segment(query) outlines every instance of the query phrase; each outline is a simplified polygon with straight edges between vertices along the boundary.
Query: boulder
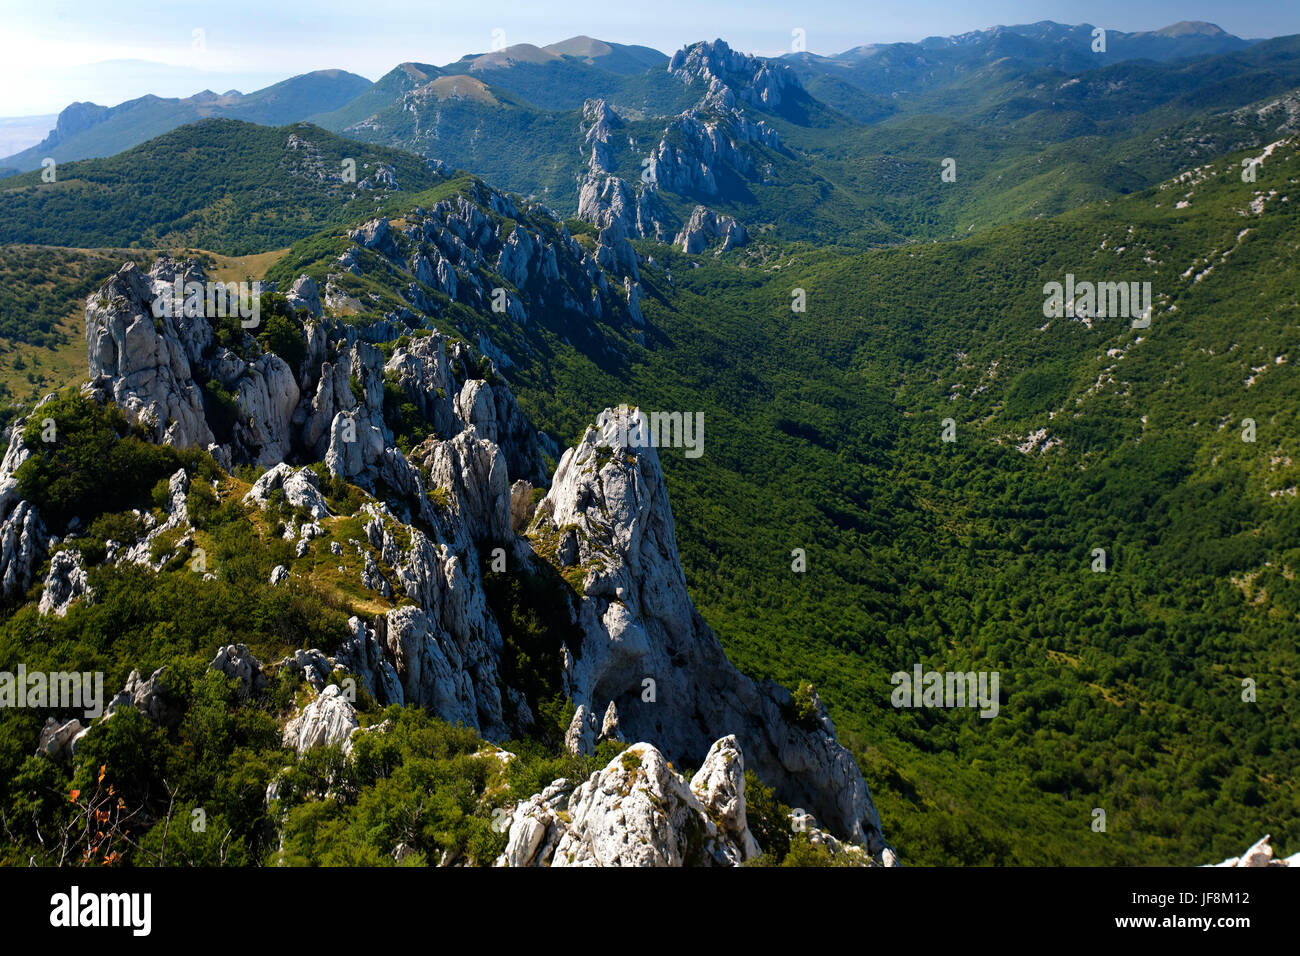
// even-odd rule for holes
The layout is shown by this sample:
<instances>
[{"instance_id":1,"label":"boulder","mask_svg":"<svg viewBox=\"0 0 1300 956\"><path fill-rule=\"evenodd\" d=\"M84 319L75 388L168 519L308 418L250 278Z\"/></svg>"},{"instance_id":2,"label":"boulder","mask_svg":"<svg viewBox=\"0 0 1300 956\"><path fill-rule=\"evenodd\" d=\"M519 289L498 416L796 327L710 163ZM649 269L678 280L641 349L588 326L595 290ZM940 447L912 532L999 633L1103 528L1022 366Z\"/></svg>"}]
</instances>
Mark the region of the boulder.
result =
<instances>
[{"instance_id":1,"label":"boulder","mask_svg":"<svg viewBox=\"0 0 1300 956\"><path fill-rule=\"evenodd\" d=\"M261 664L244 643L220 648L210 665L210 669L218 671L239 683L239 696L244 699L257 694L265 689L267 681Z\"/></svg>"},{"instance_id":2,"label":"boulder","mask_svg":"<svg viewBox=\"0 0 1300 956\"><path fill-rule=\"evenodd\" d=\"M75 719L64 722L50 716L40 732L37 755L43 755L56 760L72 752L75 739L82 735L84 730L79 720Z\"/></svg>"},{"instance_id":3,"label":"boulder","mask_svg":"<svg viewBox=\"0 0 1300 956\"><path fill-rule=\"evenodd\" d=\"M295 280L286 297L288 304L295 309L304 309L312 316L318 318L322 316L322 308L319 291L315 282L311 277L304 274Z\"/></svg>"},{"instance_id":4,"label":"boulder","mask_svg":"<svg viewBox=\"0 0 1300 956\"><path fill-rule=\"evenodd\" d=\"M66 548L55 553L51 559L49 571L39 605L39 611L42 615L53 614L60 617L65 616L71 604L83 596L88 597L92 595L80 550L73 548Z\"/></svg>"},{"instance_id":5,"label":"boulder","mask_svg":"<svg viewBox=\"0 0 1300 956\"><path fill-rule=\"evenodd\" d=\"M297 468L280 462L260 476L243 499L244 503L253 503L265 510L272 494L277 490L283 491L285 500L290 507L307 509L315 520L331 515L319 486L319 481L315 472L308 467Z\"/></svg>"},{"instance_id":6,"label":"boulder","mask_svg":"<svg viewBox=\"0 0 1300 956\"><path fill-rule=\"evenodd\" d=\"M293 655L280 661L277 666L282 669L286 668L303 679L318 693L324 690L330 677L336 668L335 662L319 650L312 648L307 650L297 649Z\"/></svg>"},{"instance_id":7,"label":"boulder","mask_svg":"<svg viewBox=\"0 0 1300 956\"><path fill-rule=\"evenodd\" d=\"M342 744L345 752L349 751L351 735L359 726L354 706L341 693L338 685L329 685L296 716L287 723L283 732L284 747L295 750L299 755L314 747Z\"/></svg>"}]
</instances>

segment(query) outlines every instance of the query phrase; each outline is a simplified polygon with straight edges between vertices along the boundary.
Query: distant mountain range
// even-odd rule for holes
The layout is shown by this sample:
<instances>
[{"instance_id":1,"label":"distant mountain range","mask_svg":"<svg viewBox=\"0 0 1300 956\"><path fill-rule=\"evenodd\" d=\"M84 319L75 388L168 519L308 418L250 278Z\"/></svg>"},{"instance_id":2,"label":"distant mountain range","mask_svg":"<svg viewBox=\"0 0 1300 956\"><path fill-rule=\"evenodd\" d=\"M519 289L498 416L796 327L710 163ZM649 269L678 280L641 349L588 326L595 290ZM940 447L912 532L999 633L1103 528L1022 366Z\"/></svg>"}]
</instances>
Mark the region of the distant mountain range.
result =
<instances>
[{"instance_id":1,"label":"distant mountain range","mask_svg":"<svg viewBox=\"0 0 1300 956\"><path fill-rule=\"evenodd\" d=\"M1057 214L1085 203L1149 187L1208 151L1251 147L1295 126L1288 118L1244 120L1233 113L1293 94L1300 85L1300 37L1248 43L1207 24L1180 24L1152 34L1106 33L1106 54L1092 54L1093 27L1041 23L921 42L857 49L829 58L798 54L772 59L744 55L721 40L691 44L673 55L581 37L544 47L520 45L466 57L446 66L404 62L372 84L346 73L309 74L248 96L204 94L183 101L143 98L110 110L82 103L67 109L47 143L1 163L33 170L43 155L59 156L183 116L228 117L269 125L266 115L303 117L336 135L323 140L330 155L376 161L376 148L402 150L384 159L403 189L426 188L428 169L416 157L471 172L599 231L614 251L623 240L655 239L689 248L718 244L725 249L764 237L852 247L945 238L1013 219ZM259 195L258 176L273 184L297 166L285 149L288 132L266 138L235 126L159 141L146 150L157 176L123 171L117 158L61 169L56 190L33 174L7 179L9 209L0 218L0 240L62 244L87 231L101 245L182 241L224 251L277 248L334 217L358 196L331 186L302 200L313 212L299 223L281 207L248 230L206 199L187 211L183 227L145 211L142 201L166 177L183 184L196 178L192 162L171 160L195 136L232 156L242 135L261 152L235 165L256 175L210 179L238 198L230 209L265 208L275 192ZM90 215L60 192L64 189L109 191ZM953 189L937 175L945 157L960 157L960 182L975 188ZM1183 59L1177 50L1226 49ZM1121 60L1124 51L1149 55L1143 60Z\"/></svg>"},{"instance_id":2,"label":"distant mountain range","mask_svg":"<svg viewBox=\"0 0 1300 956\"><path fill-rule=\"evenodd\" d=\"M854 101L856 91L887 97L914 95L949 86L987 69L1052 69L1071 74L1124 61L1147 59L1158 62L1229 53L1249 47L1252 42L1229 34L1214 24L1184 21L1156 31L1133 33L1104 29L1101 36L1092 24L1069 26L1047 20L1028 25L1004 26L947 37L931 37L916 43L873 44L857 47L831 57L805 52L784 56L814 95L854 116L861 117Z\"/></svg>"},{"instance_id":3,"label":"distant mountain range","mask_svg":"<svg viewBox=\"0 0 1300 956\"><path fill-rule=\"evenodd\" d=\"M220 94L205 90L185 98L164 98L148 95L110 107L87 102L73 103L60 113L55 127L41 143L1 160L0 165L23 171L39 168L46 156L59 162L114 155L185 124L208 118L228 118L275 126L300 120L315 112L334 109L363 93L372 84L366 78L334 68L297 76L249 94L233 90Z\"/></svg>"},{"instance_id":4,"label":"distant mountain range","mask_svg":"<svg viewBox=\"0 0 1300 956\"><path fill-rule=\"evenodd\" d=\"M603 98L632 111L661 115L685 108L680 89L663 74L668 55L652 48L579 36L542 47L522 43L491 52L470 54L442 67L413 62L401 64L375 83L341 70L325 70L294 77L250 94L201 92L186 98L141 97L110 107L80 101L64 109L49 136L39 144L0 160L0 175L38 168L45 157L63 161L113 155L179 126L205 118L223 117L276 126L308 119L347 135L368 130L368 121L419 87L439 102L522 109L526 127L534 124L528 110L559 111L580 109L587 99ZM815 98L861 122L874 122L898 110L897 99L948 86L984 68L1077 72L1128 60L1147 59L1159 62L1244 50L1252 43L1205 22L1181 22L1157 31L1134 33L1106 30L1104 53L1093 53L1094 27L1045 21L920 41L862 46L830 57L796 52L783 57ZM438 157L455 164L453 155Z\"/></svg>"}]
</instances>

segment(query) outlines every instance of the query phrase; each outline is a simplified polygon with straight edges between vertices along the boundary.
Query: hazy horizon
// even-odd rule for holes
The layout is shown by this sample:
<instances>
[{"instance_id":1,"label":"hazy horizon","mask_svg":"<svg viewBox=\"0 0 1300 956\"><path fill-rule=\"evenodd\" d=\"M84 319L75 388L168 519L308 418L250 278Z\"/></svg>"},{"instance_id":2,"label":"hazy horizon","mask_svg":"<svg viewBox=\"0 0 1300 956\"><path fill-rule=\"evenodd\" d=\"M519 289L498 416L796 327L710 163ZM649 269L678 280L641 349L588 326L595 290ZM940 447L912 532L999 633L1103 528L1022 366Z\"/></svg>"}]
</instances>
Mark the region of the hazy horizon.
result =
<instances>
[{"instance_id":1,"label":"hazy horizon","mask_svg":"<svg viewBox=\"0 0 1300 956\"><path fill-rule=\"evenodd\" d=\"M252 92L293 76L324 69L343 69L374 81L401 62L416 61L442 65L501 46L528 43L543 47L581 34L609 42L652 47L668 54L691 42L721 37L739 50L773 57L790 51L793 30L802 30L807 51L830 56L863 44L904 42L1045 20L1074 25L1088 23L1126 32L1153 31L1181 21L1206 21L1247 40L1300 33L1300 5L1276 2L1237 6L1157 0L1140 6L1108 0L1097 2L987 0L956 8L939 0L916 0L905 8L831 0L815 0L795 10L771 0L713 5L707 10L685 0L664 0L652 21L634 9L618 9L586 0L559 11L514 10L500 0L484 0L469 11L455 5L397 0L357 21L353 6L330 0L309 4L293 2L272 10L245 0L232 0L217 23L192 0L173 5L164 24L142 0L127 0L109 11L80 0L67 0L43 8L14 10L6 26L9 55L0 62L0 119L56 114L75 101L111 106L148 94L184 98L204 90Z\"/></svg>"}]
</instances>

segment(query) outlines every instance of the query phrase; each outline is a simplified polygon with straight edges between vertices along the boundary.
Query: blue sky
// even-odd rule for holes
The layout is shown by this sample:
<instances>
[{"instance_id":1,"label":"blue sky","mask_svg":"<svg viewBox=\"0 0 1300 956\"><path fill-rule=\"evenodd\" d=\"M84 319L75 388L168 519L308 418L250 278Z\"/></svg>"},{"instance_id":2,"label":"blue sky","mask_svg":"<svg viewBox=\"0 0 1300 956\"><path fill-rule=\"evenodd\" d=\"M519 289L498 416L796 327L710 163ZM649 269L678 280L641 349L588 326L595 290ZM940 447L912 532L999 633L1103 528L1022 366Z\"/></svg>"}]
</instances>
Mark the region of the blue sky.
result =
<instances>
[{"instance_id":1,"label":"blue sky","mask_svg":"<svg viewBox=\"0 0 1300 956\"><path fill-rule=\"evenodd\" d=\"M669 52L690 41L721 36L740 49L760 53L784 52L794 28L804 29L810 51L831 54L864 43L900 41L1045 19L1125 30L1155 29L1180 20L1208 20L1239 36L1261 37L1300 33L1300 0L1256 0L1252 2L1143 0L806 0L796 3L761 0L546 0L542 2L374 0L238 0L156 3L139 0L48 0L42 3L9 3L4 16L3 54L0 58L0 117L56 112L75 99L111 104L142 94L187 95L204 88L252 90L284 77L316 69L340 67L374 79L405 60L442 63L491 48L493 31L502 29L507 43L530 42L543 45L581 33L618 42L645 44Z\"/></svg>"}]
</instances>

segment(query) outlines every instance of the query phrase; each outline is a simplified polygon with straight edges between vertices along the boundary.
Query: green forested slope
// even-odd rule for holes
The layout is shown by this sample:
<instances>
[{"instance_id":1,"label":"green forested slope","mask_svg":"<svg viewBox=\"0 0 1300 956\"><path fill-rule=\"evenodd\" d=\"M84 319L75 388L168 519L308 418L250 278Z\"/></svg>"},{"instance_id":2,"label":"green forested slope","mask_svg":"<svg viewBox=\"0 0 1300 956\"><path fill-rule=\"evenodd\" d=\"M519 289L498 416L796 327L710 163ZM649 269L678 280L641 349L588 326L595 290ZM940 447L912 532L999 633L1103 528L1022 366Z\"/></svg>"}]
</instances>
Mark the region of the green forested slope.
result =
<instances>
[{"instance_id":1,"label":"green forested slope","mask_svg":"<svg viewBox=\"0 0 1300 956\"><path fill-rule=\"evenodd\" d=\"M1192 863L1221 858L1264 831L1286 846L1295 840L1297 747L1296 678L1300 591L1296 588L1300 403L1292 372L1300 313L1296 210L1300 162L1292 141L1264 161L1255 184L1240 181L1240 154L1221 159L1182 183L1048 220L1002 227L966 241L849 256L733 254L726 264L654 252L666 270L642 278L652 289L646 351L632 346L623 383L561 347L547 377L517 382L528 410L570 435L603 404L629 400L649 409L706 411L706 454L696 461L663 451L688 578L701 609L742 669L791 684L810 677L856 751L903 857L917 863ZM891 708L889 675L921 663L928 669L999 670L1003 701L1000 716ZM1149 329L1135 331L1125 319L1045 319L1042 286L1069 273L1096 281L1151 280L1157 312ZM791 549L807 549L808 573L791 572ZM806 290L808 312L790 312L792 288ZM943 418L955 419L957 443L940 442ZM1107 833L1092 832L1093 808L1107 810ZM1108 572L1091 571L1096 547L1107 549ZM1037 450L1017 450L1031 433L1046 428ZM1242 701L1243 678L1255 680L1258 701ZM1241 441L1244 418L1256 421L1256 442Z\"/></svg>"},{"instance_id":2,"label":"green forested slope","mask_svg":"<svg viewBox=\"0 0 1300 956\"><path fill-rule=\"evenodd\" d=\"M72 246L197 247L234 255L278 249L325 226L363 217L396 190L425 190L441 178L425 161L408 153L360 144L306 124L272 128L231 120L210 120L180 128L113 157L58 164L55 182L43 182L39 170L0 181L0 242ZM373 179L381 164L393 173L396 188ZM344 159L355 160L355 179L344 181Z\"/></svg>"}]
</instances>

